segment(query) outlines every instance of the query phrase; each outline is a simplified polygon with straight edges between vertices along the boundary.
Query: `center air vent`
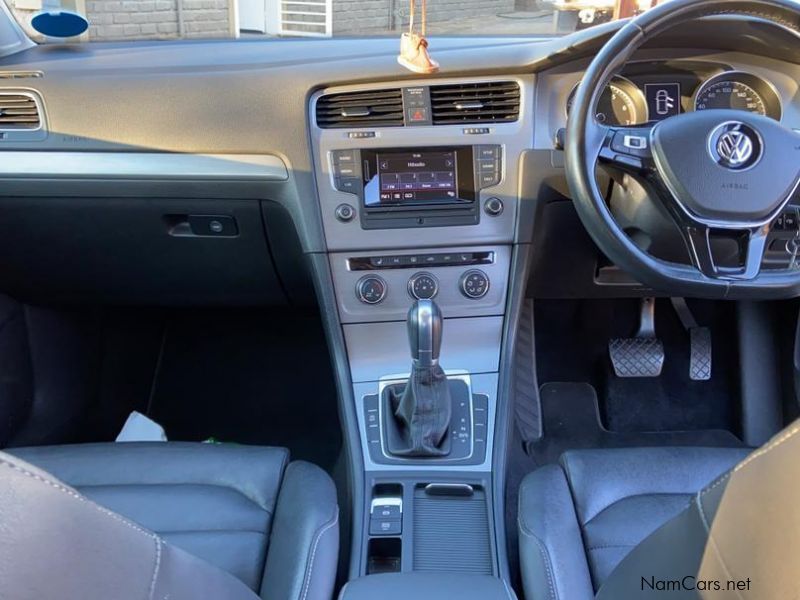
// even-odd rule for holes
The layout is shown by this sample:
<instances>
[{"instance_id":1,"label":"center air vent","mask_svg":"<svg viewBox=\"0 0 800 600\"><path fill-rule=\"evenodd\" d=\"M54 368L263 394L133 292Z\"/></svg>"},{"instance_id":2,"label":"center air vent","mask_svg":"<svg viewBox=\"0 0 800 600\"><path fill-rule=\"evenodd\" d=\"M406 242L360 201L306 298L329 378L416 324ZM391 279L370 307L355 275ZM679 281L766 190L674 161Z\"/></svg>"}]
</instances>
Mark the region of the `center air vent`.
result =
<instances>
[{"instance_id":1,"label":"center air vent","mask_svg":"<svg viewBox=\"0 0 800 600\"><path fill-rule=\"evenodd\" d=\"M432 86L430 89L433 121L433 125L483 123L504 123L518 120L520 108L520 89L518 83L511 81L471 83Z\"/></svg>"},{"instance_id":2,"label":"center air vent","mask_svg":"<svg viewBox=\"0 0 800 600\"><path fill-rule=\"evenodd\" d=\"M5 131L33 130L38 129L41 125L41 118L38 105L35 99L31 95L18 93L0 93L0 130Z\"/></svg>"},{"instance_id":3,"label":"center air vent","mask_svg":"<svg viewBox=\"0 0 800 600\"><path fill-rule=\"evenodd\" d=\"M404 120L402 97L402 93L400 89L364 91L346 93L337 93L323 96L318 99L316 107L316 118L319 128L372 127L380 127L403 126Z\"/></svg>"}]
</instances>

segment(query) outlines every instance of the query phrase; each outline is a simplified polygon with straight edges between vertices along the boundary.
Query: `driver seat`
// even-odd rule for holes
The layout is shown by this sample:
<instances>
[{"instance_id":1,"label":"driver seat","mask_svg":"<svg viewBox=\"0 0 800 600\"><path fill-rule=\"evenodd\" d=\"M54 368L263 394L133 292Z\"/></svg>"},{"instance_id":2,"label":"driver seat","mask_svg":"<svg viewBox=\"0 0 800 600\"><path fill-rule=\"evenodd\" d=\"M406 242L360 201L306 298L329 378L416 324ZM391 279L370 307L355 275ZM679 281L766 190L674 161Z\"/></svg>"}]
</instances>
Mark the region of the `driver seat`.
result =
<instances>
[{"instance_id":1,"label":"driver seat","mask_svg":"<svg viewBox=\"0 0 800 600\"><path fill-rule=\"evenodd\" d=\"M526 600L578 600L664 597L657 581L682 583L670 588L670 598L706 597L690 583L706 579L722 581L759 578L758 588L728 596L724 589L718 597L758 598L762 600L790 597L796 592L800 522L800 422L796 422L751 456L746 448L640 448L569 451L562 456L558 464L543 467L528 475L520 486L518 528L522 578Z\"/></svg>"}]
</instances>

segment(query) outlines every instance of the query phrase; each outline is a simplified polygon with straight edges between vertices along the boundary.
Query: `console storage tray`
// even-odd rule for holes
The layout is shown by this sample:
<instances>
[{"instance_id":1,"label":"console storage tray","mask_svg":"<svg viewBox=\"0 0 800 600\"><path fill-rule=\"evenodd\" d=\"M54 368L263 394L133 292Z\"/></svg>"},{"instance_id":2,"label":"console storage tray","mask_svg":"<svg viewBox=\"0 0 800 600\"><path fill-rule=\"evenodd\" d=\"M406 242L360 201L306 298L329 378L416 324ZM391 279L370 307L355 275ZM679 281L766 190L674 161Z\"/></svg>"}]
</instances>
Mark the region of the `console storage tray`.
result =
<instances>
[{"instance_id":1,"label":"console storage tray","mask_svg":"<svg viewBox=\"0 0 800 600\"><path fill-rule=\"evenodd\" d=\"M423 572L389 573L366 576L349 582L342 590L339 600L400 600L432 598L467 600L514 600L516 597L510 587L500 579L492 576L442 572L435 573Z\"/></svg>"}]
</instances>

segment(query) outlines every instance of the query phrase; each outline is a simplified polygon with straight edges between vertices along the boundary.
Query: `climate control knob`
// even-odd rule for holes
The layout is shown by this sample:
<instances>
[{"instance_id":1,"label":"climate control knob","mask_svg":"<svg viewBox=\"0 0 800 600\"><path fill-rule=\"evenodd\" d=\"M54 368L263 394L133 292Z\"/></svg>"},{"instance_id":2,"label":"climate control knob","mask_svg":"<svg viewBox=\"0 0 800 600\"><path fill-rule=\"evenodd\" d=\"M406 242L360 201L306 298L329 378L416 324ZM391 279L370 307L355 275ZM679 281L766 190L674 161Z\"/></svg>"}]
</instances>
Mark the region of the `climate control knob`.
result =
<instances>
[{"instance_id":1,"label":"climate control knob","mask_svg":"<svg viewBox=\"0 0 800 600\"><path fill-rule=\"evenodd\" d=\"M471 299L477 299L481 298L487 294L490 286L490 281L486 273L478 269L473 269L464 273L461 278L459 284L460 289L463 295Z\"/></svg>"},{"instance_id":2,"label":"climate control knob","mask_svg":"<svg viewBox=\"0 0 800 600\"><path fill-rule=\"evenodd\" d=\"M356 285L356 294L359 300L366 304L377 304L385 299L388 287L386 281L382 278L376 275L368 275L360 278Z\"/></svg>"},{"instance_id":3,"label":"climate control knob","mask_svg":"<svg viewBox=\"0 0 800 600\"><path fill-rule=\"evenodd\" d=\"M438 281L434 275L426 272L420 272L415 274L409 279L408 286L409 294L416 299L421 300L434 298L438 292Z\"/></svg>"}]
</instances>

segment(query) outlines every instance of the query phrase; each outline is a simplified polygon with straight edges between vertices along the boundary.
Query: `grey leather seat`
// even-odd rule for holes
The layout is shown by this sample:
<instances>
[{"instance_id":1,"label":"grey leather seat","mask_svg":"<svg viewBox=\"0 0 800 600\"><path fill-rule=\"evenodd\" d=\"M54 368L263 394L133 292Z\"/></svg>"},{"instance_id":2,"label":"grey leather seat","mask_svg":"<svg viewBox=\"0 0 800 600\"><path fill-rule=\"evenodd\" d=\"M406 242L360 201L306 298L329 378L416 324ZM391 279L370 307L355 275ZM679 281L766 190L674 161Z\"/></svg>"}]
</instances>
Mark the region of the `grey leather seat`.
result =
<instances>
[{"instance_id":1,"label":"grey leather seat","mask_svg":"<svg viewBox=\"0 0 800 600\"><path fill-rule=\"evenodd\" d=\"M278 448L169 442L165 443L124 443L18 448L0 456L0 528L18 538L15 547L0 543L0 597L27 598L63 597L122 598L121 591L134 581L117 581L118 593L102 596L95 587L72 587L81 595L34 593L14 573L47 572L47 561L59 572L76 569L90 584L95 576L111 578L114 572L152 577L154 586L165 593L131 597L193 597L328 600L332 597L338 554L338 509L334 484L321 469L304 462L289 462L288 451ZM109 539L97 539L97 545L105 550L102 557L90 551L102 573L79 567L87 558L79 554L95 543L95 532L113 530ZM143 568L151 559L161 563L160 570ZM127 563L139 561L135 569ZM75 532L76 526L88 531Z\"/></svg>"},{"instance_id":2,"label":"grey leather seat","mask_svg":"<svg viewBox=\"0 0 800 600\"><path fill-rule=\"evenodd\" d=\"M519 539L522 576L527 600L587 600L593 598L622 560L638 545L660 527L684 511L697 493L748 455L749 450L729 448L637 448L571 451L563 454L558 465L547 465L528 475L522 482L519 495Z\"/></svg>"}]
</instances>

